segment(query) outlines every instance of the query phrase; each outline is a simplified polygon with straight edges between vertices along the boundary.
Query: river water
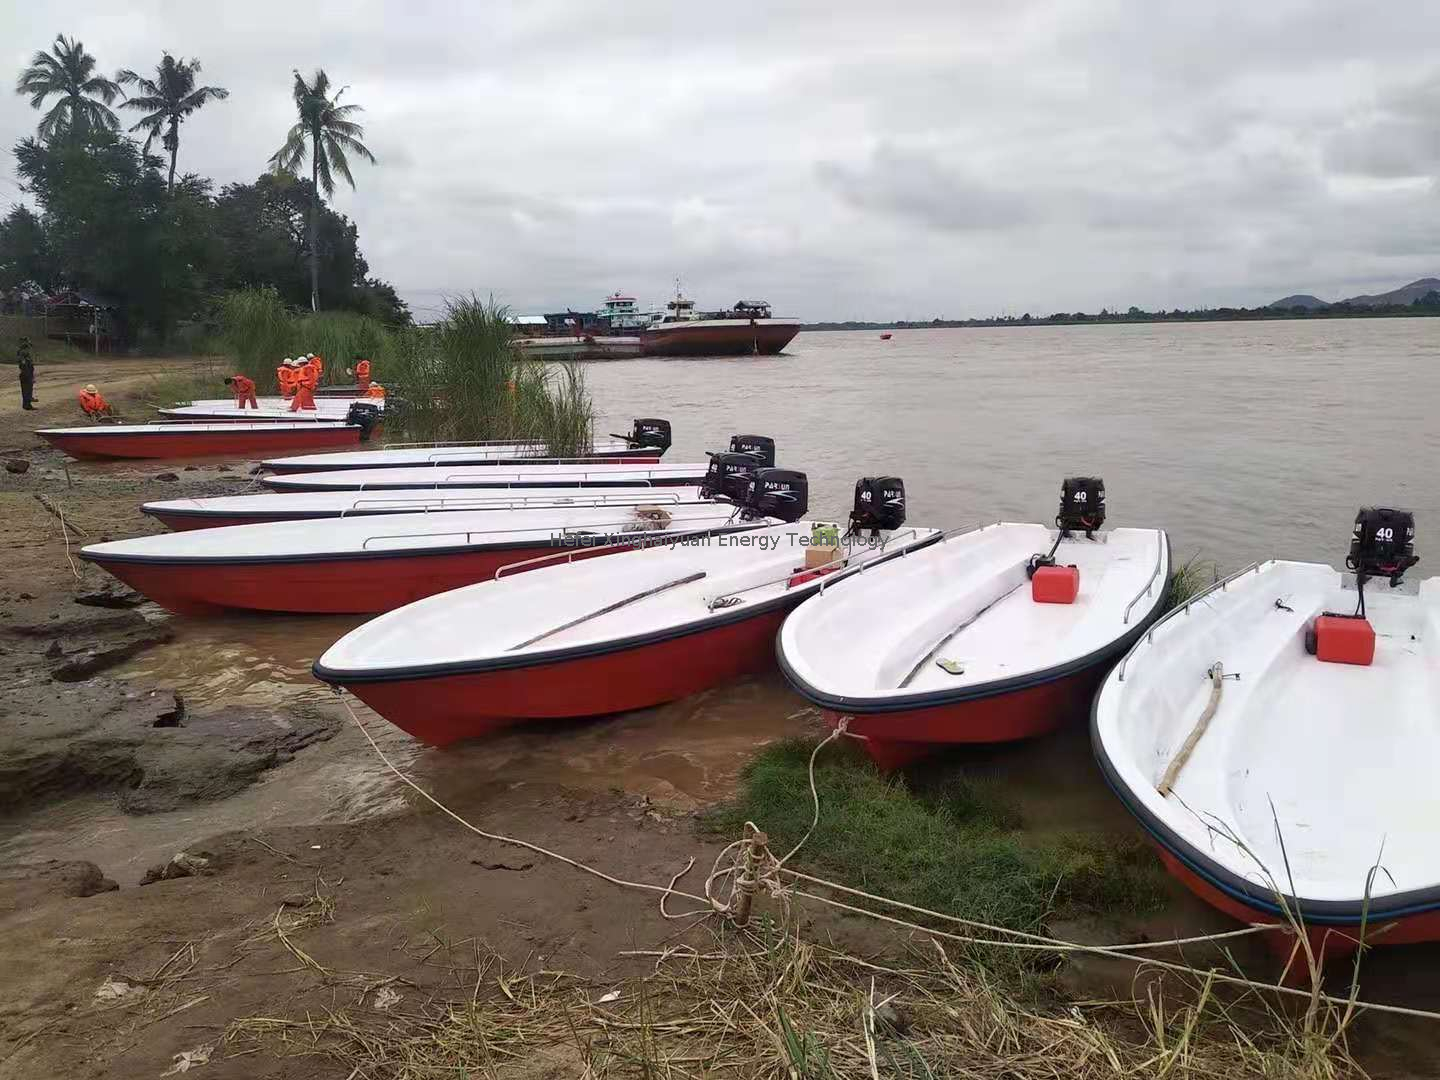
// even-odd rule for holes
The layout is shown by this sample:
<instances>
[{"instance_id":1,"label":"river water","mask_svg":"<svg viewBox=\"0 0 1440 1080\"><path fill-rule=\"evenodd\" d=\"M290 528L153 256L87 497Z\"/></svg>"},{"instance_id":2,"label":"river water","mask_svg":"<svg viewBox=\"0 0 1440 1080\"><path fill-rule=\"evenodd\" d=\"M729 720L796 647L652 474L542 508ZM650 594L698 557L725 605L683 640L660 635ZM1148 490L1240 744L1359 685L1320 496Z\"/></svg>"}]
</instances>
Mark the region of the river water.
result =
<instances>
[{"instance_id":1,"label":"river water","mask_svg":"<svg viewBox=\"0 0 1440 1080\"><path fill-rule=\"evenodd\" d=\"M951 526L996 519L1046 521L1053 517L1063 475L1103 475L1111 524L1168 528L1178 562L1197 552L1226 566L1274 556L1340 563L1356 508L1376 501L1415 509L1421 549L1440 550L1440 319L1383 319L895 331L889 342L872 332L802 333L784 357L735 360L650 359L589 365L586 374L608 431L627 430L632 415L663 416L675 424L674 461L697 460L736 429L777 439L777 463L809 473L813 511L843 515L858 475L892 473L906 479L912 524Z\"/></svg>"},{"instance_id":2,"label":"river water","mask_svg":"<svg viewBox=\"0 0 1440 1080\"><path fill-rule=\"evenodd\" d=\"M1169 529L1178 561L1197 554L1224 567L1273 556L1341 563L1356 507L1378 500L1416 510L1422 573L1440 560L1440 320L1401 319L899 331L887 342L873 332L802 334L784 357L618 361L586 367L604 431L625 431L636 415L667 417L675 426L674 461L700 460L736 431L774 436L780 463L810 474L812 513L842 518L859 474L898 474L907 481L911 523L946 527L994 519L1049 520L1063 475L1098 472L1107 483L1110 523ZM690 806L723 799L756 746L814 724L800 700L773 674L742 681L672 705L598 721L542 725L444 751L428 750L364 711L387 753L458 811L507 785L546 781L599 791L615 787ZM15 823L0 840L0 855L10 859L89 858L125 884L184 845L226 829L361 818L403 805L406 793L376 760L357 731L348 725L333 741L311 748L234 799L168 814L127 818L106 797L81 796ZM193 708L324 699L308 672L311 661L359 618L174 619L177 639L135 660L121 675L180 689ZM1018 746L985 749L966 762L1015 786L1031 826L1082 823L1123 831L1133 828L1092 767L1083 730ZM1178 893L1174 916L1180 927L1214 925L1208 910ZM1419 969L1402 964L1394 980L1407 985Z\"/></svg>"}]
</instances>

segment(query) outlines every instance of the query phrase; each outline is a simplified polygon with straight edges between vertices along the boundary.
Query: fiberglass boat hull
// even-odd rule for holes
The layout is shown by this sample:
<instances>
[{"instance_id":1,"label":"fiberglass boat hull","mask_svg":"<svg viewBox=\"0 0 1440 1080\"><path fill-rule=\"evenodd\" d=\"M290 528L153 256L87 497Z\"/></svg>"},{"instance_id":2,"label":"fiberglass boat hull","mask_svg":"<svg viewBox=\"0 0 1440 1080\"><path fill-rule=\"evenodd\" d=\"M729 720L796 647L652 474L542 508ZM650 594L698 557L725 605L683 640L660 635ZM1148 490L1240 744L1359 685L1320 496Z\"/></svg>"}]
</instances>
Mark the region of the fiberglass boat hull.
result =
<instances>
[{"instance_id":1,"label":"fiberglass boat hull","mask_svg":"<svg viewBox=\"0 0 1440 1080\"><path fill-rule=\"evenodd\" d=\"M107 431L108 425L97 425L92 429L43 430L38 433L58 449L75 459L178 459L222 456L244 458L282 450L321 449L354 446L360 444L360 428L343 424L312 424L296 427L273 423L249 425L219 423L212 425L147 425L148 430L121 426L123 430Z\"/></svg>"},{"instance_id":2,"label":"fiberglass boat hull","mask_svg":"<svg viewBox=\"0 0 1440 1080\"><path fill-rule=\"evenodd\" d=\"M510 546L458 551L367 552L305 558L227 560L222 562L112 557L81 554L164 608L180 615L210 615L229 610L308 614L378 614L428 596L485 580L502 567L566 550L547 544L526 543ZM618 544L610 546L570 549L576 561L626 550L632 545Z\"/></svg>"},{"instance_id":3,"label":"fiberglass boat hull","mask_svg":"<svg viewBox=\"0 0 1440 1080\"><path fill-rule=\"evenodd\" d=\"M485 736L512 726L538 720L606 715L653 706L680 699L734 678L767 670L774 665L773 639L791 605L679 636L596 654L492 671L406 676L402 673L371 681L330 675L317 665L316 676L342 686L389 722L429 745L442 746L464 739Z\"/></svg>"}]
</instances>

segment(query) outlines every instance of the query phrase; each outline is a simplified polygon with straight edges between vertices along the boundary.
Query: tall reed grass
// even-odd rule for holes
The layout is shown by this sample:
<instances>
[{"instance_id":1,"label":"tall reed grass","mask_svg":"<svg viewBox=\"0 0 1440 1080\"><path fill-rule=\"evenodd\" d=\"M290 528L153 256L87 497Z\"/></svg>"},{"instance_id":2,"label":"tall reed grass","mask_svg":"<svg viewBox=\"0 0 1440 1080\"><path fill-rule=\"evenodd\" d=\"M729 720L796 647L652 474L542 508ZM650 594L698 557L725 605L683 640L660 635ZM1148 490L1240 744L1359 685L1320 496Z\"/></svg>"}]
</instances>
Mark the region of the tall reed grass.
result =
<instances>
[{"instance_id":1,"label":"tall reed grass","mask_svg":"<svg viewBox=\"0 0 1440 1080\"><path fill-rule=\"evenodd\" d=\"M276 393L275 370L283 359L314 352L325 360L323 381L327 384L342 384L351 381L345 372L357 355L375 361L387 358L393 347L391 330L375 318L349 312L300 313L287 310L274 288L265 287L234 291L226 296L220 306L224 343L237 371L255 380L262 393Z\"/></svg>"},{"instance_id":2,"label":"tall reed grass","mask_svg":"<svg viewBox=\"0 0 1440 1080\"><path fill-rule=\"evenodd\" d=\"M448 301L444 320L432 326L409 329L392 336L393 346L381 374L388 391L403 402L397 409L387 400L386 434L415 441L442 442L489 440L534 441L543 445L550 456L569 457L588 451L593 439L594 410L581 369L571 364L556 368L522 358L512 342L513 325L506 308L471 296Z\"/></svg>"},{"instance_id":3,"label":"tall reed grass","mask_svg":"<svg viewBox=\"0 0 1440 1080\"><path fill-rule=\"evenodd\" d=\"M371 317L348 312L308 313L288 311L273 288L256 288L229 293L220 307L224 338L235 369L255 380L262 393L276 393L275 369L284 357L313 352L325 358L325 383L348 383L345 371L357 356L372 360L373 378L387 389L386 436L393 441L462 442L485 440L534 441L550 456L571 457L590 451L593 439L594 410L581 368L574 365L552 366L522 358L513 345L513 326L507 308L471 295L448 301L444 320L431 326L391 328Z\"/></svg>"}]
</instances>

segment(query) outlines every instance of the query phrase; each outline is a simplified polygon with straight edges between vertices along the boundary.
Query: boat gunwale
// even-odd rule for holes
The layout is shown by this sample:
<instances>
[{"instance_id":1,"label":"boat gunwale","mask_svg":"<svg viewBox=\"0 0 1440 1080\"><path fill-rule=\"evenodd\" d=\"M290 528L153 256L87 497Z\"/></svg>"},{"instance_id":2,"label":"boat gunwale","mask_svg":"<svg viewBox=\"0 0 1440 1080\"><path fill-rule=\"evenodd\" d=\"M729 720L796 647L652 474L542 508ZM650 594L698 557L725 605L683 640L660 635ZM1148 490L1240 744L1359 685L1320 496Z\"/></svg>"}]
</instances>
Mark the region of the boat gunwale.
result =
<instances>
[{"instance_id":1,"label":"boat gunwale","mask_svg":"<svg viewBox=\"0 0 1440 1080\"><path fill-rule=\"evenodd\" d=\"M1185 868L1229 898L1260 914L1288 922L1291 914L1305 923L1329 926L1372 926L1379 923L1440 910L1440 880L1436 884L1375 897L1335 900L1308 898L1269 888L1243 877L1184 838L1134 794L1107 748L1100 727L1100 704L1115 675L1112 671L1093 698L1090 711L1090 732L1092 752L1107 786L1154 843L1178 860ZM1287 560L1271 559L1234 574L1232 580L1250 572L1257 565L1262 568L1287 564Z\"/></svg>"},{"instance_id":2,"label":"boat gunwale","mask_svg":"<svg viewBox=\"0 0 1440 1080\"><path fill-rule=\"evenodd\" d=\"M571 534L585 542L573 545L557 544L544 537L528 540L514 540L489 543L382 549L361 548L320 552L298 552L264 555L167 555L94 553L88 545L79 552L81 557L102 566L107 562L130 565L209 566L290 564L409 557L530 549L545 547L560 550L595 550L634 547L638 544L683 539L704 533L730 533L774 526L774 521L745 522L738 519L735 523L673 532L649 530L626 533L577 533ZM287 522L256 522L241 526L225 526L235 528ZM483 530L470 530L475 534L494 535ZM171 538L185 534L155 534Z\"/></svg>"},{"instance_id":3,"label":"boat gunwale","mask_svg":"<svg viewBox=\"0 0 1440 1080\"><path fill-rule=\"evenodd\" d=\"M748 607L740 606L711 610L689 621L625 637L562 647L534 653L523 653L430 664L415 664L367 671L335 669L322 665L323 655L312 664L312 674L321 681L337 686L353 683L372 683L435 679L519 669L590 658L673 640L734 624L771 613L795 602L798 591L817 591L826 580L822 575L777 596ZM938 531L866 562L865 566L877 565L938 542L942 534Z\"/></svg>"},{"instance_id":4,"label":"boat gunwale","mask_svg":"<svg viewBox=\"0 0 1440 1080\"><path fill-rule=\"evenodd\" d=\"M1167 581L1141 619L1119 637L1081 657L1032 672L943 690L922 691L907 695L869 696L828 694L815 688L796 672L787 659L778 634L776 649L778 663L784 676L797 693L819 707L842 714L882 715L907 712L969 702L1034 688L1084 672L1128 651L1160 617L1168 592L1168 576L1172 553L1168 530L1156 529L1165 537L1164 564L1167 570Z\"/></svg>"}]
</instances>

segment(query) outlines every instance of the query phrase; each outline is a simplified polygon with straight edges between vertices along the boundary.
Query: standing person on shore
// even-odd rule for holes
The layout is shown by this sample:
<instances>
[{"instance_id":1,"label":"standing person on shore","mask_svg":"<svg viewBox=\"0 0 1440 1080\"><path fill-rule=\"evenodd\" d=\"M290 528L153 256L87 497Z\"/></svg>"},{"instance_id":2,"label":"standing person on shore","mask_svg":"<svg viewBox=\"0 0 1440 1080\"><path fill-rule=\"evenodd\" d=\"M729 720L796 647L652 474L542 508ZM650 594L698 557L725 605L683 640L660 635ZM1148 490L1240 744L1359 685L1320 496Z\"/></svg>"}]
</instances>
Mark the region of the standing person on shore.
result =
<instances>
[{"instance_id":1,"label":"standing person on shore","mask_svg":"<svg viewBox=\"0 0 1440 1080\"><path fill-rule=\"evenodd\" d=\"M298 368L298 382L290 411L295 412L302 410L316 410L314 391L318 385L318 375L316 369L313 365L307 364Z\"/></svg>"},{"instance_id":2,"label":"standing person on shore","mask_svg":"<svg viewBox=\"0 0 1440 1080\"><path fill-rule=\"evenodd\" d=\"M287 356L276 369L277 383L282 398L288 399L294 396L298 383L298 375L292 359Z\"/></svg>"},{"instance_id":3,"label":"standing person on shore","mask_svg":"<svg viewBox=\"0 0 1440 1080\"><path fill-rule=\"evenodd\" d=\"M234 396L237 408L243 410L248 406L257 410L259 409L255 383L246 376L237 374L223 380Z\"/></svg>"},{"instance_id":4,"label":"standing person on shore","mask_svg":"<svg viewBox=\"0 0 1440 1080\"><path fill-rule=\"evenodd\" d=\"M347 369L347 374L353 374L357 382L358 396L365 397L371 382L371 362L358 354L354 355L354 369Z\"/></svg>"},{"instance_id":5,"label":"standing person on shore","mask_svg":"<svg viewBox=\"0 0 1440 1080\"><path fill-rule=\"evenodd\" d=\"M35 400L33 395L34 383L34 364L31 355L31 345L29 339L21 336L17 345L16 361L19 372L19 381L22 403L22 409L33 412Z\"/></svg>"}]
</instances>

